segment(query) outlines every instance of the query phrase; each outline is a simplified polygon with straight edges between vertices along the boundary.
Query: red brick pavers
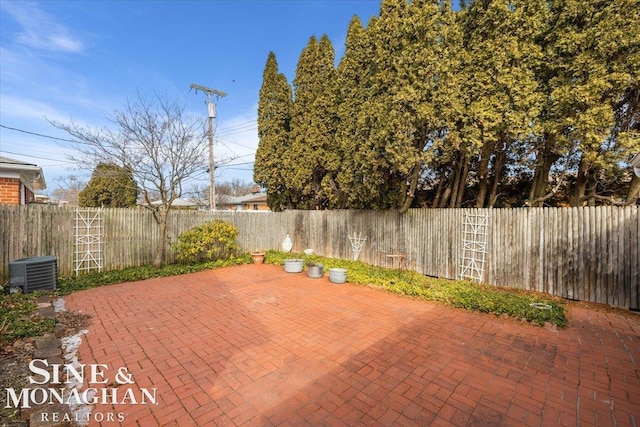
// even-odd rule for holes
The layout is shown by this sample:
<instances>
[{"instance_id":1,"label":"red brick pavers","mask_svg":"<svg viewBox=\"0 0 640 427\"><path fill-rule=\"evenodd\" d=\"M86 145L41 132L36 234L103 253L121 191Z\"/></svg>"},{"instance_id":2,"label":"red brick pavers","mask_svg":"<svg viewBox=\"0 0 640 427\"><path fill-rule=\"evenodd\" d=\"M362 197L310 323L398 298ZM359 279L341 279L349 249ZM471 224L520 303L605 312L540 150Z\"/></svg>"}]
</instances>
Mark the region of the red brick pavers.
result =
<instances>
[{"instance_id":1,"label":"red brick pavers","mask_svg":"<svg viewBox=\"0 0 640 427\"><path fill-rule=\"evenodd\" d=\"M157 405L96 405L91 424L118 425L107 420L110 413L124 417L123 426L291 425L366 426L458 425L503 426L598 425L640 426L640 328L637 318L576 307L571 308L569 328L557 331L411 299L364 286L331 284L327 279L310 279L302 274L285 274L281 267L248 265L173 277L109 286L79 292L65 298L68 309L91 314L94 318L79 350L80 362L108 364L106 375L112 383L117 369L126 366L138 388L157 388Z\"/></svg>"}]
</instances>

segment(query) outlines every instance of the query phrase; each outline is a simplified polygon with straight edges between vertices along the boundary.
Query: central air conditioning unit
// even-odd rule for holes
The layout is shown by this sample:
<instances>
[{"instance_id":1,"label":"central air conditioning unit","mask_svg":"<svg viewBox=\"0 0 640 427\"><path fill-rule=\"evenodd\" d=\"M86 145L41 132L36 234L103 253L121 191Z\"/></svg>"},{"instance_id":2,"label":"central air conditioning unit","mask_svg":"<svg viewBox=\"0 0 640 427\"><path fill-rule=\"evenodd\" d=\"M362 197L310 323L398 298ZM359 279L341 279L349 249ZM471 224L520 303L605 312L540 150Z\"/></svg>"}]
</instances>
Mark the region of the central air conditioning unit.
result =
<instances>
[{"instance_id":1,"label":"central air conditioning unit","mask_svg":"<svg viewBox=\"0 0 640 427\"><path fill-rule=\"evenodd\" d=\"M10 289L18 288L25 294L37 291L44 291L55 290L57 286L57 276L58 271L57 264L57 257L53 256L44 256L40 257L35 257L19 259L9 262L9 279Z\"/></svg>"}]
</instances>

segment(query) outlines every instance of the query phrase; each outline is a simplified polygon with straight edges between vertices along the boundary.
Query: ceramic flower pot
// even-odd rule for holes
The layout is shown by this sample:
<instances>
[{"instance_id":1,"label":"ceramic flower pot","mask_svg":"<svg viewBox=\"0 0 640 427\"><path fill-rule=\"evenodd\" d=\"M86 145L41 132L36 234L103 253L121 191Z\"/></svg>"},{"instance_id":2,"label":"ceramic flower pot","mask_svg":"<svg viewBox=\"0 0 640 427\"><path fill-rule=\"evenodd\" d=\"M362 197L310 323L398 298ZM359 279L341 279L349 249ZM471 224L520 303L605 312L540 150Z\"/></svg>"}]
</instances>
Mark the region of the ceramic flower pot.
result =
<instances>
[{"instance_id":1,"label":"ceramic flower pot","mask_svg":"<svg viewBox=\"0 0 640 427\"><path fill-rule=\"evenodd\" d=\"M265 253L263 252L252 252L251 254L254 264L263 264L264 262Z\"/></svg>"}]
</instances>

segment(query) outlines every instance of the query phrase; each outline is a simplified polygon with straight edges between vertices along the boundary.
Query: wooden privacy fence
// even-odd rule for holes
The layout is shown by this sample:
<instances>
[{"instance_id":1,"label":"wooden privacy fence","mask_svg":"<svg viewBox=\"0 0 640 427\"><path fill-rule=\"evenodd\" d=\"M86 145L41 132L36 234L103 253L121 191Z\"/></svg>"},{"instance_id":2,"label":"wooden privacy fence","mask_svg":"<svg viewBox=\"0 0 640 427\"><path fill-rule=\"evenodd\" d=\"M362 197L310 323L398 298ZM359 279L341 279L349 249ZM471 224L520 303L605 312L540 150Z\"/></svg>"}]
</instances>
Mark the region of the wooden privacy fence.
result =
<instances>
[{"instance_id":1,"label":"wooden privacy fence","mask_svg":"<svg viewBox=\"0 0 640 427\"><path fill-rule=\"evenodd\" d=\"M183 231L212 219L226 219L239 229L238 242L245 251L279 249L286 235L290 234L296 253L311 247L317 254L339 258L351 258L351 244L347 236L357 234L367 238L359 259L370 264L378 264L378 252L407 252L416 271L427 275L453 279L460 277L464 215L488 215L488 231L483 278L486 283L549 293L571 299L597 302L632 309L640 309L640 216L637 207L585 207L580 208L458 209L413 209L402 215L395 211L324 211L238 212L224 211L212 212L172 211L169 216L167 246L171 245ZM16 206L0 205L0 274L4 282L8 279L8 261L18 258L47 255L58 256L60 275L72 275L74 259L73 209L44 206ZM103 266L107 270L152 263L159 232L150 212L140 209L103 209ZM169 249L167 262L174 262L173 252Z\"/></svg>"}]
</instances>

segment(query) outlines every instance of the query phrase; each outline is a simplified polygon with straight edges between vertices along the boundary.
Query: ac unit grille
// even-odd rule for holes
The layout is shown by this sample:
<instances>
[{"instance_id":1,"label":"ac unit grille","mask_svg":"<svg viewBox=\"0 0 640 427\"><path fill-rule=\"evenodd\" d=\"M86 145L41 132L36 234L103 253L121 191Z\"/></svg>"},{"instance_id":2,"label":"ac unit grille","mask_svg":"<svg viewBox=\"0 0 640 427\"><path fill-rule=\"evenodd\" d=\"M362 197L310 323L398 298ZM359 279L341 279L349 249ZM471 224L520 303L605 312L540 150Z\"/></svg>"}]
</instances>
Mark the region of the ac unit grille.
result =
<instances>
[{"instance_id":1,"label":"ac unit grille","mask_svg":"<svg viewBox=\"0 0 640 427\"><path fill-rule=\"evenodd\" d=\"M32 292L41 291L55 290L57 286L57 258L54 256L37 257L27 258L10 261L9 265L10 287L15 288L20 288L24 294Z\"/></svg>"}]
</instances>

